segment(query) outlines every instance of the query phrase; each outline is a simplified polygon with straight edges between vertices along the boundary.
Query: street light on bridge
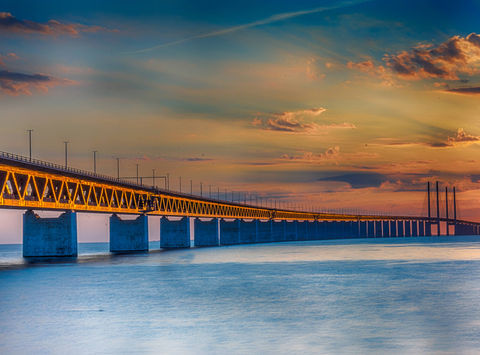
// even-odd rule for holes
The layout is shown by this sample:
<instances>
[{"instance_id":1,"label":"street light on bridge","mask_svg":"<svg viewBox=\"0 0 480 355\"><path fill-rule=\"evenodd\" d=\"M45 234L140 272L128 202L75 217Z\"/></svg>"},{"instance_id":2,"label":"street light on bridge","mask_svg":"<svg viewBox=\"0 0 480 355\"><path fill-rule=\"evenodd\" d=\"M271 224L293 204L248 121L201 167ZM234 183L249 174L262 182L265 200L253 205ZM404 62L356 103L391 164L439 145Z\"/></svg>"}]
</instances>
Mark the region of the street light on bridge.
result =
<instances>
[{"instance_id":1,"label":"street light on bridge","mask_svg":"<svg viewBox=\"0 0 480 355\"><path fill-rule=\"evenodd\" d=\"M68 166L68 143L69 143L68 141L64 141L65 149L65 168L69 167Z\"/></svg>"},{"instance_id":2,"label":"street light on bridge","mask_svg":"<svg viewBox=\"0 0 480 355\"><path fill-rule=\"evenodd\" d=\"M33 129L27 129L27 130L29 137L29 159L31 162L32 158L32 135Z\"/></svg>"},{"instance_id":3,"label":"street light on bridge","mask_svg":"<svg viewBox=\"0 0 480 355\"><path fill-rule=\"evenodd\" d=\"M98 152L96 149L94 152L93 150L93 163L94 173L96 174L97 171L96 166L96 156Z\"/></svg>"}]
</instances>

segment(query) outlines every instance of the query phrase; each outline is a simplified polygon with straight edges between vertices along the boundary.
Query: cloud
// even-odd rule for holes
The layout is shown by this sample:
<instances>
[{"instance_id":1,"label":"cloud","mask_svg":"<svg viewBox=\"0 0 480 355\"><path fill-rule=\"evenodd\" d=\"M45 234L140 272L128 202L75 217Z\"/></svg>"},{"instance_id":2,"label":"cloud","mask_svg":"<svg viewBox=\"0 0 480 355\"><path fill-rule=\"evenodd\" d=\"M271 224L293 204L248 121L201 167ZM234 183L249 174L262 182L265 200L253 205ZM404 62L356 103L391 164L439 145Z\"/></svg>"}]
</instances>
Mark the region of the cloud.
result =
<instances>
[{"instance_id":1,"label":"cloud","mask_svg":"<svg viewBox=\"0 0 480 355\"><path fill-rule=\"evenodd\" d=\"M196 35L165 43L142 49L132 52L133 53L139 53L146 52L191 41L193 40L221 36L251 28L269 24L297 17L311 14L318 13L341 8L363 3L371 1L369 0L362 0L358 1L342 1L333 6L325 7L319 7L307 10L302 10L298 11L275 14L266 18L240 25L230 27L219 30Z\"/></svg>"},{"instance_id":2,"label":"cloud","mask_svg":"<svg viewBox=\"0 0 480 355\"><path fill-rule=\"evenodd\" d=\"M367 145L374 146L376 145L381 146L396 148L407 148L419 146L424 146L434 148L452 148L461 145L466 145L474 143L480 142L480 136L477 136L466 133L463 128L459 128L454 136L449 136L444 140L439 140L427 142L416 142L400 141L393 139L389 138L385 138L377 139L378 143L371 143Z\"/></svg>"},{"instance_id":3,"label":"cloud","mask_svg":"<svg viewBox=\"0 0 480 355\"><path fill-rule=\"evenodd\" d=\"M455 88L444 90L446 92L459 94L472 95L476 95L480 94L480 87L464 87L462 88Z\"/></svg>"},{"instance_id":4,"label":"cloud","mask_svg":"<svg viewBox=\"0 0 480 355\"><path fill-rule=\"evenodd\" d=\"M28 20L19 19L8 12L0 12L0 33L13 33L30 34L53 35L69 35L73 37L78 37L81 32L111 31L100 26L90 26L79 24L74 24L62 23L56 20L50 20L46 23L40 23Z\"/></svg>"},{"instance_id":5,"label":"cloud","mask_svg":"<svg viewBox=\"0 0 480 355\"><path fill-rule=\"evenodd\" d=\"M8 53L5 55L0 54L0 66L6 67L5 61L8 60L14 60L19 58L15 53L11 52L12 53Z\"/></svg>"},{"instance_id":6,"label":"cloud","mask_svg":"<svg viewBox=\"0 0 480 355\"><path fill-rule=\"evenodd\" d=\"M33 88L42 92L48 92L48 89L60 85L70 85L76 83L70 80L54 78L54 77L43 74L30 74L18 72L13 72L6 70L0 70L0 92L13 96L24 95L32 95L31 89Z\"/></svg>"},{"instance_id":7,"label":"cloud","mask_svg":"<svg viewBox=\"0 0 480 355\"><path fill-rule=\"evenodd\" d=\"M480 35L472 33L465 37L459 36L454 36L437 46L425 44L417 46L408 51L403 51L397 54L391 55L385 55L384 60L388 68L400 78L416 80L425 78L429 78L451 80L459 80L458 74L463 74L472 75L480 72Z\"/></svg>"},{"instance_id":8,"label":"cloud","mask_svg":"<svg viewBox=\"0 0 480 355\"><path fill-rule=\"evenodd\" d=\"M360 72L364 73L381 78L383 80L382 84L386 86L391 86L395 85L394 81L390 72L382 65L375 65L372 60L365 60L367 61L355 62L349 61L347 64L347 68L354 70L360 71Z\"/></svg>"},{"instance_id":9,"label":"cloud","mask_svg":"<svg viewBox=\"0 0 480 355\"><path fill-rule=\"evenodd\" d=\"M318 116L325 112L325 108L320 107L318 108L314 108L303 110L278 113L269 114L267 117L255 117L252 122L253 126L266 130L270 130L284 132L292 132L296 133L303 132L311 132L315 130L317 126L314 122L305 122L304 119L307 115L310 118Z\"/></svg>"},{"instance_id":10,"label":"cloud","mask_svg":"<svg viewBox=\"0 0 480 355\"><path fill-rule=\"evenodd\" d=\"M465 143L471 143L480 141L480 136L476 136L472 135L466 133L463 128L458 128L456 136L452 137L448 137L447 142L448 144L453 145Z\"/></svg>"},{"instance_id":11,"label":"cloud","mask_svg":"<svg viewBox=\"0 0 480 355\"><path fill-rule=\"evenodd\" d=\"M301 155L292 156L292 155L285 154L280 157L284 160L294 161L317 162L337 160L340 154L340 148L337 146L333 147L329 147L324 153L315 154L311 152L305 152Z\"/></svg>"},{"instance_id":12,"label":"cloud","mask_svg":"<svg viewBox=\"0 0 480 355\"><path fill-rule=\"evenodd\" d=\"M348 183L351 187L355 189L373 187L380 187L383 183L388 181L388 176L378 173L359 172L357 173L351 173L329 177L323 178L318 179L317 181L326 181L343 182Z\"/></svg>"},{"instance_id":13,"label":"cloud","mask_svg":"<svg viewBox=\"0 0 480 355\"><path fill-rule=\"evenodd\" d=\"M256 117L252 120L252 125L260 129L293 133L312 133L328 129L353 129L357 127L353 124L344 122L344 123L319 124L313 121L327 109L320 107L318 108L314 108L295 111L290 111L279 113L264 114Z\"/></svg>"}]
</instances>

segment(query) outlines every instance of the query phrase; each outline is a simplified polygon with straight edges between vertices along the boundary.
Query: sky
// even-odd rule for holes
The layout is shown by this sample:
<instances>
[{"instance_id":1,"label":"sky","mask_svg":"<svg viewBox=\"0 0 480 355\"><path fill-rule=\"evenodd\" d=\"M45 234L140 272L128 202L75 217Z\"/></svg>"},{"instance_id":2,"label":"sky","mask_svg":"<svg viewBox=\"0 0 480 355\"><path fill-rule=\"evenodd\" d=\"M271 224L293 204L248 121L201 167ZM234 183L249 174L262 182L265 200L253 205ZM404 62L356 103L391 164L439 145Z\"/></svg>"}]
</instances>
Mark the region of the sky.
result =
<instances>
[{"instance_id":1,"label":"sky","mask_svg":"<svg viewBox=\"0 0 480 355\"><path fill-rule=\"evenodd\" d=\"M178 190L182 176L182 191L190 191L190 179L197 194L202 181L204 194L235 191L238 200L242 194L278 202L278 206L337 211L408 214L426 214L426 181L440 181L443 207L445 186L457 188L458 217L480 221L480 161L480 1L360 1L244 1L236 3L217 1L44 1L0 0L0 150L28 155L27 129L33 129L33 157L63 164L64 140L69 142L69 165L92 171L92 151L98 151L98 172L116 176L116 158L120 158L120 176L134 176L137 163L142 176L170 174L170 189Z\"/></svg>"}]
</instances>

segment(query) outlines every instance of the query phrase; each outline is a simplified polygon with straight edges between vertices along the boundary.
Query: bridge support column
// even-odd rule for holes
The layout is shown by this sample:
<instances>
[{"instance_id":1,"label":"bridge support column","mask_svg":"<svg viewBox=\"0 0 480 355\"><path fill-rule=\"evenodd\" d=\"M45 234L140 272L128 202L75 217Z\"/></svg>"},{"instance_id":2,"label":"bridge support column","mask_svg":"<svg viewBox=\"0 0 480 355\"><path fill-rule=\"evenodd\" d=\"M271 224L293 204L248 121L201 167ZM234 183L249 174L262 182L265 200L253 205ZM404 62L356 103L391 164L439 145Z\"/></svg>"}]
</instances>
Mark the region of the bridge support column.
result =
<instances>
[{"instance_id":1,"label":"bridge support column","mask_svg":"<svg viewBox=\"0 0 480 355\"><path fill-rule=\"evenodd\" d=\"M359 233L359 221L352 221L350 222L351 228L351 233L352 233L351 237L354 238L359 238L360 234Z\"/></svg>"},{"instance_id":2,"label":"bridge support column","mask_svg":"<svg viewBox=\"0 0 480 355\"><path fill-rule=\"evenodd\" d=\"M257 222L256 220L248 221L241 220L240 223L240 243L245 244L256 243L257 241Z\"/></svg>"},{"instance_id":3,"label":"bridge support column","mask_svg":"<svg viewBox=\"0 0 480 355\"><path fill-rule=\"evenodd\" d=\"M117 253L123 253L139 251L148 251L149 248L148 243L148 217L145 215L141 215L133 220L123 220L114 213L110 218L110 252Z\"/></svg>"},{"instance_id":4,"label":"bridge support column","mask_svg":"<svg viewBox=\"0 0 480 355\"><path fill-rule=\"evenodd\" d=\"M278 242L285 241L286 239L286 223L288 223L284 220L279 221L277 220L271 220L271 225L272 241L274 242Z\"/></svg>"},{"instance_id":5,"label":"bridge support column","mask_svg":"<svg viewBox=\"0 0 480 355\"><path fill-rule=\"evenodd\" d=\"M375 221L375 237L382 237L382 222L380 221Z\"/></svg>"},{"instance_id":6,"label":"bridge support column","mask_svg":"<svg viewBox=\"0 0 480 355\"><path fill-rule=\"evenodd\" d=\"M405 237L411 237L411 221L405 221L404 226L404 233Z\"/></svg>"},{"instance_id":7,"label":"bridge support column","mask_svg":"<svg viewBox=\"0 0 480 355\"><path fill-rule=\"evenodd\" d=\"M368 228L367 232L368 237L371 238L375 237L375 222L373 221L368 221L367 226L368 224Z\"/></svg>"},{"instance_id":8,"label":"bridge support column","mask_svg":"<svg viewBox=\"0 0 480 355\"><path fill-rule=\"evenodd\" d=\"M231 221L227 221L221 218L220 223L220 245L232 245L240 243L240 219L236 219Z\"/></svg>"},{"instance_id":9,"label":"bridge support column","mask_svg":"<svg viewBox=\"0 0 480 355\"><path fill-rule=\"evenodd\" d=\"M367 231L367 222L365 221L360 221L360 238L366 238L368 236Z\"/></svg>"},{"instance_id":10,"label":"bridge support column","mask_svg":"<svg viewBox=\"0 0 480 355\"><path fill-rule=\"evenodd\" d=\"M307 240L317 240L318 238L318 222L316 221L306 221L307 229Z\"/></svg>"},{"instance_id":11,"label":"bridge support column","mask_svg":"<svg viewBox=\"0 0 480 355\"><path fill-rule=\"evenodd\" d=\"M397 237L397 228L396 221L393 220L389 222L390 226L390 237Z\"/></svg>"},{"instance_id":12,"label":"bridge support column","mask_svg":"<svg viewBox=\"0 0 480 355\"><path fill-rule=\"evenodd\" d=\"M425 222L423 221L418 221L418 236L422 236L421 237L425 236Z\"/></svg>"},{"instance_id":13,"label":"bridge support column","mask_svg":"<svg viewBox=\"0 0 480 355\"><path fill-rule=\"evenodd\" d=\"M425 224L425 236L432 236L431 226L431 222L426 221Z\"/></svg>"},{"instance_id":14,"label":"bridge support column","mask_svg":"<svg viewBox=\"0 0 480 355\"><path fill-rule=\"evenodd\" d=\"M207 221L195 218L194 223L194 243L195 247L200 247L217 246L219 245L218 218L213 218Z\"/></svg>"},{"instance_id":15,"label":"bridge support column","mask_svg":"<svg viewBox=\"0 0 480 355\"><path fill-rule=\"evenodd\" d=\"M414 237L415 237L419 236L418 227L418 221L412 221L411 223L412 229L412 233L410 234Z\"/></svg>"},{"instance_id":16,"label":"bridge support column","mask_svg":"<svg viewBox=\"0 0 480 355\"><path fill-rule=\"evenodd\" d=\"M304 220L300 221L301 220L297 221L297 240L301 241L305 241L308 240L308 227L309 226L306 224L310 222Z\"/></svg>"},{"instance_id":17,"label":"bridge support column","mask_svg":"<svg viewBox=\"0 0 480 355\"><path fill-rule=\"evenodd\" d=\"M286 241L296 241L298 237L297 236L297 222L299 222L295 220L293 221L287 221L285 226L286 236Z\"/></svg>"},{"instance_id":18,"label":"bridge support column","mask_svg":"<svg viewBox=\"0 0 480 355\"><path fill-rule=\"evenodd\" d=\"M402 220L398 220L397 223L397 233L398 237L405 237L404 228L404 221Z\"/></svg>"},{"instance_id":19,"label":"bridge support column","mask_svg":"<svg viewBox=\"0 0 480 355\"><path fill-rule=\"evenodd\" d=\"M176 221L170 220L166 217L162 217L160 223L160 247L168 249L169 248L190 248L190 225L188 217L184 217Z\"/></svg>"},{"instance_id":20,"label":"bridge support column","mask_svg":"<svg viewBox=\"0 0 480 355\"><path fill-rule=\"evenodd\" d=\"M256 242L263 243L273 242L272 241L272 225L273 221L271 220L268 221L256 220L257 228L257 233Z\"/></svg>"},{"instance_id":21,"label":"bridge support column","mask_svg":"<svg viewBox=\"0 0 480 355\"><path fill-rule=\"evenodd\" d=\"M389 226L390 227L389 221L383 221L383 237L385 238L389 238L391 235L390 230Z\"/></svg>"},{"instance_id":22,"label":"bridge support column","mask_svg":"<svg viewBox=\"0 0 480 355\"><path fill-rule=\"evenodd\" d=\"M343 231L343 227L340 221L333 221L334 233L333 231L333 236L336 240L338 237L338 239L342 238Z\"/></svg>"},{"instance_id":23,"label":"bridge support column","mask_svg":"<svg viewBox=\"0 0 480 355\"><path fill-rule=\"evenodd\" d=\"M318 239L321 240L328 239L327 229L328 223L327 221L319 221L318 224Z\"/></svg>"},{"instance_id":24,"label":"bridge support column","mask_svg":"<svg viewBox=\"0 0 480 355\"><path fill-rule=\"evenodd\" d=\"M30 209L23 216L23 257L72 257L77 256L77 217L75 212L68 211L55 218L41 218Z\"/></svg>"}]
</instances>

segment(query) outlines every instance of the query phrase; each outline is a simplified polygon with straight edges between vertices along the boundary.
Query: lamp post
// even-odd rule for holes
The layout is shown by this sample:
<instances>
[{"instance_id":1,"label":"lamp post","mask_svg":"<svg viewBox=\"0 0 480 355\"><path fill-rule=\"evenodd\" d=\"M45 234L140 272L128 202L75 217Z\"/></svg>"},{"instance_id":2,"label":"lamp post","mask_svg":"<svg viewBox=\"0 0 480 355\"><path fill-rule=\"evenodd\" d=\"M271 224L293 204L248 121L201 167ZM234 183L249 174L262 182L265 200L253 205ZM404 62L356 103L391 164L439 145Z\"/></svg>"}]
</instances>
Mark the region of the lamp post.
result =
<instances>
[{"instance_id":1,"label":"lamp post","mask_svg":"<svg viewBox=\"0 0 480 355\"><path fill-rule=\"evenodd\" d=\"M117 180L120 180L120 158L117 157L116 159L117 163Z\"/></svg>"},{"instance_id":2,"label":"lamp post","mask_svg":"<svg viewBox=\"0 0 480 355\"><path fill-rule=\"evenodd\" d=\"M69 143L68 141L64 141L65 151L65 168L69 167L68 166L68 143Z\"/></svg>"},{"instance_id":3,"label":"lamp post","mask_svg":"<svg viewBox=\"0 0 480 355\"><path fill-rule=\"evenodd\" d=\"M93 164L94 172L96 175L97 170L96 165L96 156L98 151L94 150L96 151L93 151Z\"/></svg>"},{"instance_id":4,"label":"lamp post","mask_svg":"<svg viewBox=\"0 0 480 355\"><path fill-rule=\"evenodd\" d=\"M32 135L33 129L28 129L27 131L29 135L29 159L31 162L32 158Z\"/></svg>"}]
</instances>

